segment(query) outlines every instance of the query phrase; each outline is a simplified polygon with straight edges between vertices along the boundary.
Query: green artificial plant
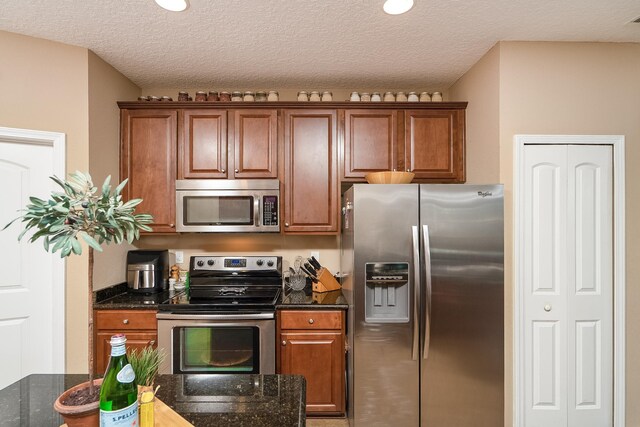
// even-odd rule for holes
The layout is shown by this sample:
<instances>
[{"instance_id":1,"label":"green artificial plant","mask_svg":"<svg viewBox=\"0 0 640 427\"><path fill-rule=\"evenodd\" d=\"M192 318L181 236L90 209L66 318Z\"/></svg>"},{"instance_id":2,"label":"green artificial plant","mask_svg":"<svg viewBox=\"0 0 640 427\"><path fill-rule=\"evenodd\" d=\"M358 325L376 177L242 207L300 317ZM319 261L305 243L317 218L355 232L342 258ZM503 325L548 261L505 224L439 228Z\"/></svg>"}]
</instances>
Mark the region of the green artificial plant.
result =
<instances>
[{"instance_id":1,"label":"green artificial plant","mask_svg":"<svg viewBox=\"0 0 640 427\"><path fill-rule=\"evenodd\" d=\"M25 223L24 230L19 234L18 241L30 230L35 230L29 241L34 242L42 237L45 251L60 252L61 257L66 257L73 253L78 255L82 253L82 241L87 244L89 264L88 269L88 329L89 335L88 354L90 393L94 395L93 312L93 278L94 250L102 251L101 244L122 243L125 239L130 243L139 238L140 231L152 231L147 225L154 219L148 214L134 214L135 207L141 203L143 199L134 199L124 202L121 193L128 180L123 181L112 191L110 176L106 178L99 194L89 174L75 171L66 182L56 176L50 177L63 191L52 192L49 200L32 197L20 216L4 227L5 229L18 219Z\"/></svg>"}]
</instances>

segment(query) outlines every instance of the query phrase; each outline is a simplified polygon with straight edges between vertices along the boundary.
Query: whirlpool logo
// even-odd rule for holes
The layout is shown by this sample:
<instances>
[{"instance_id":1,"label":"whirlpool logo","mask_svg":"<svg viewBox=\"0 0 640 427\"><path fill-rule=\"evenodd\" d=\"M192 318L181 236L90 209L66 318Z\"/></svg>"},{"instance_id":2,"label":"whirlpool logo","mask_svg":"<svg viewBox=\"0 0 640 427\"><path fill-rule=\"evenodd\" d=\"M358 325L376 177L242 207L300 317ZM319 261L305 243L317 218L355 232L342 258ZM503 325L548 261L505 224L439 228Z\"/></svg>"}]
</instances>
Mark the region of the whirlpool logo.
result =
<instances>
[{"instance_id":1,"label":"whirlpool logo","mask_svg":"<svg viewBox=\"0 0 640 427\"><path fill-rule=\"evenodd\" d=\"M486 191L479 191L477 192L478 196L479 196L483 198L487 197L492 196L492 192Z\"/></svg>"}]
</instances>

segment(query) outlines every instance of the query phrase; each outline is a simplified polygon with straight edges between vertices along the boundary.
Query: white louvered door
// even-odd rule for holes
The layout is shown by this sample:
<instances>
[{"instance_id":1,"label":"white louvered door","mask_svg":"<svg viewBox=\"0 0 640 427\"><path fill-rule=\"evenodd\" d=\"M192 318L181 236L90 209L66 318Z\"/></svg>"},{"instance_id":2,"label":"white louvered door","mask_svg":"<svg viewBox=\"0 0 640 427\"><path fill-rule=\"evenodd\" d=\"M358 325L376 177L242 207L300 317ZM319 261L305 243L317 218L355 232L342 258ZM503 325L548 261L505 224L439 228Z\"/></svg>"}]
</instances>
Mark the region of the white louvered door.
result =
<instances>
[{"instance_id":1,"label":"white louvered door","mask_svg":"<svg viewBox=\"0 0 640 427\"><path fill-rule=\"evenodd\" d=\"M611 146L545 145L527 145L524 150L525 177L524 198L524 304L525 426L549 426L601 427L613 424L613 330L612 171L612 150Z\"/></svg>"}]
</instances>

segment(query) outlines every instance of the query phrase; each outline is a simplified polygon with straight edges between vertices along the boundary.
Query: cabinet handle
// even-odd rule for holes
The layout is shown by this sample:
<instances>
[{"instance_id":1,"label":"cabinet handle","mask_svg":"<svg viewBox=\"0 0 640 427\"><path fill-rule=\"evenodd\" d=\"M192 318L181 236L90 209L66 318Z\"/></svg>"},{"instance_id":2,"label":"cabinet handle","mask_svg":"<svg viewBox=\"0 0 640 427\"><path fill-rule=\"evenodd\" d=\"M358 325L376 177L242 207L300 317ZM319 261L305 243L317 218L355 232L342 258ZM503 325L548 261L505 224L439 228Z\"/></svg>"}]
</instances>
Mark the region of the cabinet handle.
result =
<instances>
[{"instance_id":1,"label":"cabinet handle","mask_svg":"<svg viewBox=\"0 0 640 427\"><path fill-rule=\"evenodd\" d=\"M154 340L150 340L148 344L152 346L155 345L156 341Z\"/></svg>"},{"instance_id":2,"label":"cabinet handle","mask_svg":"<svg viewBox=\"0 0 640 427\"><path fill-rule=\"evenodd\" d=\"M284 339L282 342L282 346L286 346L286 342Z\"/></svg>"},{"instance_id":3,"label":"cabinet handle","mask_svg":"<svg viewBox=\"0 0 640 427\"><path fill-rule=\"evenodd\" d=\"M309 324L313 324L314 323L314 319L312 318L311 317L308 321Z\"/></svg>"},{"instance_id":4,"label":"cabinet handle","mask_svg":"<svg viewBox=\"0 0 640 427\"><path fill-rule=\"evenodd\" d=\"M129 320L128 319L124 319L123 322L123 324L129 324Z\"/></svg>"},{"instance_id":5,"label":"cabinet handle","mask_svg":"<svg viewBox=\"0 0 640 427\"><path fill-rule=\"evenodd\" d=\"M175 224L171 223L169 225L170 228L174 228L175 226Z\"/></svg>"},{"instance_id":6,"label":"cabinet handle","mask_svg":"<svg viewBox=\"0 0 640 427\"><path fill-rule=\"evenodd\" d=\"M408 168L407 167L406 172L410 172L410 169Z\"/></svg>"},{"instance_id":7,"label":"cabinet handle","mask_svg":"<svg viewBox=\"0 0 640 427\"><path fill-rule=\"evenodd\" d=\"M239 171L239 169L235 169L235 171L233 172L238 173Z\"/></svg>"},{"instance_id":8,"label":"cabinet handle","mask_svg":"<svg viewBox=\"0 0 640 427\"><path fill-rule=\"evenodd\" d=\"M225 173L226 172L225 169L221 169L221 173Z\"/></svg>"},{"instance_id":9,"label":"cabinet handle","mask_svg":"<svg viewBox=\"0 0 640 427\"><path fill-rule=\"evenodd\" d=\"M289 223L287 222L285 222L285 227L289 227Z\"/></svg>"}]
</instances>

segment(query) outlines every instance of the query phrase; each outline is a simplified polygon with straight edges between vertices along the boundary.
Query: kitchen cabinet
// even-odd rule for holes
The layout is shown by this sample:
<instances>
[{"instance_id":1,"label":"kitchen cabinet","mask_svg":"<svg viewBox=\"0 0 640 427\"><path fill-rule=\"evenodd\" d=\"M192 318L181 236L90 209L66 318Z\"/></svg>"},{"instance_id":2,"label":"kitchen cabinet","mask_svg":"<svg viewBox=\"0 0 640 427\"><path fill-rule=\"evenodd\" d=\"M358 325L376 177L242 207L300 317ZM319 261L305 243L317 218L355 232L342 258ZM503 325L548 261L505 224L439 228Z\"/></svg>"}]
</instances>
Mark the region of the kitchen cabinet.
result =
<instances>
[{"instance_id":1,"label":"kitchen cabinet","mask_svg":"<svg viewBox=\"0 0 640 427\"><path fill-rule=\"evenodd\" d=\"M347 181L363 181L366 173L387 170L405 170L415 173L414 180L418 182L464 182L465 177L464 164L464 135L465 117L463 108L444 109L396 110L387 110L349 109L345 110L343 159L340 178Z\"/></svg>"},{"instance_id":2,"label":"kitchen cabinet","mask_svg":"<svg viewBox=\"0 0 640 427\"><path fill-rule=\"evenodd\" d=\"M277 314L277 373L303 375L307 382L306 410L309 415L343 415L345 410L345 312L341 310L279 310Z\"/></svg>"},{"instance_id":3,"label":"kitchen cabinet","mask_svg":"<svg viewBox=\"0 0 640 427\"><path fill-rule=\"evenodd\" d=\"M112 335L120 333L125 333L127 340L126 345L128 353L135 349L139 351L148 346L157 347L157 323L155 310L97 310L94 312L95 348L95 358L96 374L103 374L106 370L107 365L109 361L111 348L110 341Z\"/></svg>"},{"instance_id":4,"label":"kitchen cabinet","mask_svg":"<svg viewBox=\"0 0 640 427\"><path fill-rule=\"evenodd\" d=\"M181 111L181 126L178 144L178 179L232 179L277 178L277 161L278 157L277 144L277 110L272 109L260 110L186 109Z\"/></svg>"},{"instance_id":5,"label":"kitchen cabinet","mask_svg":"<svg viewBox=\"0 0 640 427\"><path fill-rule=\"evenodd\" d=\"M284 214L284 233L312 233L337 234L339 229L338 219L339 199L337 164L337 111L333 109L291 109L284 111L284 157L283 174L284 190L282 195Z\"/></svg>"},{"instance_id":6,"label":"kitchen cabinet","mask_svg":"<svg viewBox=\"0 0 640 427\"><path fill-rule=\"evenodd\" d=\"M431 109L429 110L408 110L404 112L404 165L400 165L399 169L415 173L414 180L424 180L448 182L465 182L464 158L465 135L465 117L463 109Z\"/></svg>"},{"instance_id":7,"label":"kitchen cabinet","mask_svg":"<svg viewBox=\"0 0 640 427\"><path fill-rule=\"evenodd\" d=\"M397 143L398 137L397 110L373 110L359 109L353 110L349 109L344 112L344 136L343 163L341 179L363 181L366 173L397 169Z\"/></svg>"},{"instance_id":8,"label":"kitchen cabinet","mask_svg":"<svg viewBox=\"0 0 640 427\"><path fill-rule=\"evenodd\" d=\"M228 178L227 145L227 111L219 109L189 109L181 111L181 130L178 145L178 179L197 179Z\"/></svg>"},{"instance_id":9,"label":"kitchen cabinet","mask_svg":"<svg viewBox=\"0 0 640 427\"><path fill-rule=\"evenodd\" d=\"M123 198L127 200L137 198L143 199L136 209L137 212L151 214L155 220L151 226L154 232L175 232L175 194L178 110L169 109L122 109L121 114L121 137L120 180L128 179L128 183L123 190Z\"/></svg>"},{"instance_id":10,"label":"kitchen cabinet","mask_svg":"<svg viewBox=\"0 0 640 427\"><path fill-rule=\"evenodd\" d=\"M278 160L278 115L275 109L252 110L232 110L230 117L232 124L230 128L230 139L233 143L233 177L237 179L260 178L266 179L279 177L277 168Z\"/></svg>"}]
</instances>

